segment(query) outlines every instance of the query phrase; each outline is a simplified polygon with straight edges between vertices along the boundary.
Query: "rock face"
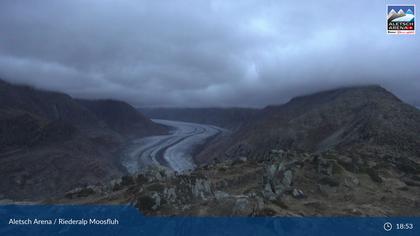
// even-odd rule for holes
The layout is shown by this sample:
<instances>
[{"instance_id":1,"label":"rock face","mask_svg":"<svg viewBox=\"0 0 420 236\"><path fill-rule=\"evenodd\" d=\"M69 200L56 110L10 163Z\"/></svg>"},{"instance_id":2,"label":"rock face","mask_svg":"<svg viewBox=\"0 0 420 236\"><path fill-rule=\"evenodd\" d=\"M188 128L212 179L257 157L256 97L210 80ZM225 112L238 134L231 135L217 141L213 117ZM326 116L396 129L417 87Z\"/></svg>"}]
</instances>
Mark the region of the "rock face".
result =
<instances>
[{"instance_id":1,"label":"rock face","mask_svg":"<svg viewBox=\"0 0 420 236\"><path fill-rule=\"evenodd\" d=\"M292 170L286 168L286 156L280 155L277 161L265 166L264 171L263 181L264 187L264 196L269 199L273 200L285 192L291 187L293 176Z\"/></svg>"},{"instance_id":2,"label":"rock face","mask_svg":"<svg viewBox=\"0 0 420 236\"><path fill-rule=\"evenodd\" d=\"M127 137L127 129L137 132L141 136L162 133L166 128L155 124L145 118L129 105L123 102L109 101L80 102L65 94L39 90L25 86L13 85L0 80L0 198L7 198L15 200L35 200L62 195L67 191L78 186L98 184L120 176L124 173L123 168L119 165L114 153ZM114 112L120 112L121 116L114 114ZM125 126L120 125L125 122Z\"/></svg>"}]
</instances>

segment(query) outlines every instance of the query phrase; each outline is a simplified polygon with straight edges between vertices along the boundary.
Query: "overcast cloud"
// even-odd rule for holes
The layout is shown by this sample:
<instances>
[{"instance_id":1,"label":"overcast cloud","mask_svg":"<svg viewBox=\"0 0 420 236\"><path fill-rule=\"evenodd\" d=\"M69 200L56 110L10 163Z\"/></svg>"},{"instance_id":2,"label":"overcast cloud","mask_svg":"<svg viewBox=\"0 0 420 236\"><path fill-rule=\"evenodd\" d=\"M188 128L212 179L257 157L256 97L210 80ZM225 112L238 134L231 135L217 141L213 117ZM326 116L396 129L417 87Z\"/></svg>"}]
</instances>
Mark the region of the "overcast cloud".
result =
<instances>
[{"instance_id":1,"label":"overcast cloud","mask_svg":"<svg viewBox=\"0 0 420 236\"><path fill-rule=\"evenodd\" d=\"M283 103L294 96L326 89L357 84L379 84L395 93L410 104L420 105L420 41L418 36L388 36L385 30L385 1L373 0L270 1L254 0L233 1L223 0L146 1L134 0L70 0L66 1L46 0L38 1L0 0L0 77L12 82L29 84L40 88L56 90L68 93L75 97L123 99L136 106L260 106Z\"/></svg>"}]
</instances>

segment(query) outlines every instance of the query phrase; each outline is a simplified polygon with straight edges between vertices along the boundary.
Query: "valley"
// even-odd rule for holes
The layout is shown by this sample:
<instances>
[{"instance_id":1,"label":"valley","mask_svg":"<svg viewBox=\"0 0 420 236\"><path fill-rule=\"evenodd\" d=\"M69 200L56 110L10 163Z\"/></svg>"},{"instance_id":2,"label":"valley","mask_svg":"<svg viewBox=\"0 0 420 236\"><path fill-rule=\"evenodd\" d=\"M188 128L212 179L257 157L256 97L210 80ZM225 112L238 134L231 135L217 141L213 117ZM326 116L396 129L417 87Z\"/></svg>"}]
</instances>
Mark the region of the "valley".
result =
<instances>
[{"instance_id":1,"label":"valley","mask_svg":"<svg viewBox=\"0 0 420 236\"><path fill-rule=\"evenodd\" d=\"M309 216L362 215L381 216L418 215L420 186L420 110L405 103L393 94L380 86L361 86L342 88L296 97L284 104L268 106L261 109L235 108L160 108L136 109L123 101L75 99L66 94L39 90L30 87L11 84L0 80L0 202L24 202L50 204L131 204L147 215L238 216Z\"/></svg>"},{"instance_id":2,"label":"valley","mask_svg":"<svg viewBox=\"0 0 420 236\"><path fill-rule=\"evenodd\" d=\"M53 203L90 204L134 204L145 215L220 216L405 216L418 215L420 187L420 111L404 102L380 86L360 86L325 91L294 98L284 105L268 106L259 110L233 110L233 114L225 109L159 109L146 111L150 118L178 118L184 120L198 120L227 127L236 127L227 135L221 135L204 145L198 154L190 156L191 144L213 132L204 125L194 125L172 121L152 120L157 123L178 128L165 135L142 138L134 147L125 166L131 169L130 174L111 184L86 187L69 192L65 198L54 199ZM235 126L231 126L233 117L238 118ZM188 113L193 115L183 115L183 111ZM137 171L140 167L144 167L143 171Z\"/></svg>"}]
</instances>

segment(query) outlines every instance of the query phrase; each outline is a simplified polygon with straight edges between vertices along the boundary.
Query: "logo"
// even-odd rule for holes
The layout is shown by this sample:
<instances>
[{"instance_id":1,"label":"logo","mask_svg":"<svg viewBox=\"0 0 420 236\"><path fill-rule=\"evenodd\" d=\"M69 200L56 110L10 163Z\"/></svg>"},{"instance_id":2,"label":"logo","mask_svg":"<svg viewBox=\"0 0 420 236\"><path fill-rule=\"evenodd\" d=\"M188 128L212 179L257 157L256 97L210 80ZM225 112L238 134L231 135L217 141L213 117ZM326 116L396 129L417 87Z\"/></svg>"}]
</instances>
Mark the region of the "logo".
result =
<instances>
[{"instance_id":1,"label":"logo","mask_svg":"<svg viewBox=\"0 0 420 236\"><path fill-rule=\"evenodd\" d=\"M415 34L415 5L387 5L387 30L388 34Z\"/></svg>"}]
</instances>

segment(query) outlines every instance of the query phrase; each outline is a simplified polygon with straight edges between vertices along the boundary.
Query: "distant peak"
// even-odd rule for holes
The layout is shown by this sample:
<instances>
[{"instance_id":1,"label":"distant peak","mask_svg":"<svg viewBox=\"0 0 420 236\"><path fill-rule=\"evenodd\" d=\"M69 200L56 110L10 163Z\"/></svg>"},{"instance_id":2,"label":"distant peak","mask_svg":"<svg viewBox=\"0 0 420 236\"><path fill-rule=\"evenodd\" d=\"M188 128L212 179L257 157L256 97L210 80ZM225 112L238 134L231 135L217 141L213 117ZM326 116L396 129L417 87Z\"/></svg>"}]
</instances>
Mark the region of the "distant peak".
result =
<instances>
[{"instance_id":1,"label":"distant peak","mask_svg":"<svg viewBox=\"0 0 420 236\"><path fill-rule=\"evenodd\" d=\"M367 91L378 91L383 90L381 91L386 91L384 88L379 85L375 84L370 84L372 85L359 85L351 86L341 87L325 90L320 91L304 95L296 97L297 98L301 97L305 97L320 94L335 93L339 93L351 91L362 91L360 90Z\"/></svg>"},{"instance_id":2,"label":"distant peak","mask_svg":"<svg viewBox=\"0 0 420 236\"><path fill-rule=\"evenodd\" d=\"M306 95L296 97L290 100L290 103L313 103L328 102L337 98L345 96L352 97L352 96L357 97L364 96L362 97L380 98L384 98L401 101L397 97L387 90L379 85L372 84L374 85L364 85L358 86L342 87L313 93Z\"/></svg>"}]
</instances>

